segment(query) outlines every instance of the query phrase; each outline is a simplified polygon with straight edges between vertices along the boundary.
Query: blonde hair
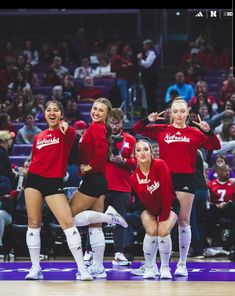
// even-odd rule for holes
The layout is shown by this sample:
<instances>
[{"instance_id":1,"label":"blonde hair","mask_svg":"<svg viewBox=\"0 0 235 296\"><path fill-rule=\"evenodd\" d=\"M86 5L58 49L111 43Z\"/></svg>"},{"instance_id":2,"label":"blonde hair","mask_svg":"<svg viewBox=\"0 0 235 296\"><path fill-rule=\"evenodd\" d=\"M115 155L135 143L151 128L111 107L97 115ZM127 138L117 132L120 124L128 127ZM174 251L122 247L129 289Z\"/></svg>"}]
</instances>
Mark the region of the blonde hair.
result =
<instances>
[{"instance_id":1,"label":"blonde hair","mask_svg":"<svg viewBox=\"0 0 235 296\"><path fill-rule=\"evenodd\" d=\"M171 104L170 109L172 112L173 105L177 103L183 103L186 107L187 111L189 111L188 105L187 102L181 97L179 96L175 98ZM170 122L171 124L173 123L172 114L170 117Z\"/></svg>"},{"instance_id":2,"label":"blonde hair","mask_svg":"<svg viewBox=\"0 0 235 296\"><path fill-rule=\"evenodd\" d=\"M151 155L151 159L155 158L154 157L153 149L152 145L148 140L144 139L140 139L138 140L137 140L134 146L134 155L135 157L135 153L136 145L141 142L142 142L146 143L149 147Z\"/></svg>"}]
</instances>

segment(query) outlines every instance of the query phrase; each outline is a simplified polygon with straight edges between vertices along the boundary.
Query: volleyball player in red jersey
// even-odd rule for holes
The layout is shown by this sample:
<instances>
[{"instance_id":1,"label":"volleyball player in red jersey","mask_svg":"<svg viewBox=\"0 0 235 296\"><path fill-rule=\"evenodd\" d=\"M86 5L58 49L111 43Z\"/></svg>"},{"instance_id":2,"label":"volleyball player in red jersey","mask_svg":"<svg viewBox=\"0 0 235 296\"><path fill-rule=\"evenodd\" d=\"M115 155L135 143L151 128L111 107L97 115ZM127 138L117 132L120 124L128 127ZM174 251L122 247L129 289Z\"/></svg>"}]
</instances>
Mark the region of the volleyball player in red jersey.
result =
<instances>
[{"instance_id":1,"label":"volleyball player in red jersey","mask_svg":"<svg viewBox=\"0 0 235 296\"><path fill-rule=\"evenodd\" d=\"M70 202L75 225L78 226L90 225L89 229L90 241L93 254L93 263L88 269L91 275L95 278L106 278L107 276L103 265L103 261L105 246L105 240L101 224L102 222L120 224L125 228L129 225L125 221L110 205L105 213L103 213L105 195L107 192L107 182L105 176L106 163L109 156L109 141L111 134L111 130L106 131L108 127L107 122L108 116L112 108L111 102L105 98L98 98L93 105L90 114L92 120L91 124L82 136L78 145L78 150L80 170L82 177L82 183L78 190L74 194ZM88 209L93 210L94 211L84 211Z\"/></svg>"},{"instance_id":2,"label":"volleyball player in red jersey","mask_svg":"<svg viewBox=\"0 0 235 296\"><path fill-rule=\"evenodd\" d=\"M29 251L32 266L29 272L24 279L31 280L41 280L43 277L39 261L41 244L40 235L42 216L41 210L44 197L48 206L57 219L65 234L69 248L77 264L81 275L80 280L92 280L92 277L84 265L80 234L73 223L72 215L69 203L63 191L63 179L66 174L67 162L76 134L75 129L67 125L69 124L62 120L63 116L63 108L61 103L56 101L48 101L45 110L45 118L49 127L35 136L32 148L32 159L29 168L24 192L28 218L28 228L26 236L26 241Z\"/></svg>"},{"instance_id":3,"label":"volleyball player in red jersey","mask_svg":"<svg viewBox=\"0 0 235 296\"><path fill-rule=\"evenodd\" d=\"M171 106L171 116L172 124L152 124L157 120L164 120L161 116L164 112L149 114L147 118L136 123L132 129L135 134L139 133L149 137L154 140L158 141L159 145L160 158L164 160L168 166L172 176L175 191L181 206L179 216L178 215L179 245L180 257L174 274L177 276L187 276L188 274L186 262L191 240L190 218L194 194L193 177L195 169L196 155L197 149L202 148L209 150L220 149L220 142L216 135L210 130L210 126L199 118L199 122L193 122L200 130L196 128L187 126L186 122L189 112L187 104L181 97L176 97ZM149 123L153 123L150 125L146 125Z\"/></svg>"},{"instance_id":4,"label":"volleyball player in red jersey","mask_svg":"<svg viewBox=\"0 0 235 296\"><path fill-rule=\"evenodd\" d=\"M176 222L180 207L179 201L176 197L173 187L172 179L169 169L164 160L153 158L152 145L146 140L138 140L135 146L134 154L137 160L137 168L132 175L130 179L132 187L140 201L142 205L140 207L144 209L141 214L141 219L146 232L143 243L143 249L145 261L145 270L142 278L155 278L155 275L160 274L156 270L155 260L158 249L160 254L161 261L160 276L161 279L171 279L172 277L169 266L169 262L172 248L172 243L170 233Z\"/></svg>"}]
</instances>

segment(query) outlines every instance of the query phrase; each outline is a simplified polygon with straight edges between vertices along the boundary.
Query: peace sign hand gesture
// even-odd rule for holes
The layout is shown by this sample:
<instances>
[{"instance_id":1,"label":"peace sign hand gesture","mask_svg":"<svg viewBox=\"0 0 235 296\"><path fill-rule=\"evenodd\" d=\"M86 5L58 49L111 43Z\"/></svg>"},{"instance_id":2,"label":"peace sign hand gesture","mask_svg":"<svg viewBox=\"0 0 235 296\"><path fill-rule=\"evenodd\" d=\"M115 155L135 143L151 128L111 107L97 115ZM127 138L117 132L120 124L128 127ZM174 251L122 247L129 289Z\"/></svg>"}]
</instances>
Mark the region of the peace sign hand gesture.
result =
<instances>
[{"instance_id":1,"label":"peace sign hand gesture","mask_svg":"<svg viewBox=\"0 0 235 296\"><path fill-rule=\"evenodd\" d=\"M163 115L165 111L163 111L159 113L155 112L149 114L148 117L149 122L154 122L158 120L165 120L165 117L161 117L162 113Z\"/></svg>"},{"instance_id":2,"label":"peace sign hand gesture","mask_svg":"<svg viewBox=\"0 0 235 296\"><path fill-rule=\"evenodd\" d=\"M200 115L198 115L198 118L199 122L193 121L192 122L200 128L203 132L208 133L210 131L210 127L208 123L204 121L201 120Z\"/></svg>"}]
</instances>

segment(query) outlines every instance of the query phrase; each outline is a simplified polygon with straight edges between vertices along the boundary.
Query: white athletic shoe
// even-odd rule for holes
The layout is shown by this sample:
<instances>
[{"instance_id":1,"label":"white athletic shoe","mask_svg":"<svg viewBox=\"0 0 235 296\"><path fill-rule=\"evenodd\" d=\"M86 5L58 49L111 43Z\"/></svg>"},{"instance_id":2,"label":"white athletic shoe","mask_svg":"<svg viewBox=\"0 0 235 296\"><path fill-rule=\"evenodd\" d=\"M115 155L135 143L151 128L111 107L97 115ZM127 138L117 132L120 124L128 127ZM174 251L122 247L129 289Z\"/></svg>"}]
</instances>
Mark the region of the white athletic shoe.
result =
<instances>
[{"instance_id":1,"label":"white athletic shoe","mask_svg":"<svg viewBox=\"0 0 235 296\"><path fill-rule=\"evenodd\" d=\"M93 263L92 265L88 267L89 274L90 273L93 277L94 278L100 279L104 278L107 278L107 276L104 266L99 267L97 266Z\"/></svg>"},{"instance_id":2,"label":"white athletic shoe","mask_svg":"<svg viewBox=\"0 0 235 296\"><path fill-rule=\"evenodd\" d=\"M146 264L145 270L143 276L144 279L155 279L155 271L153 266L147 266Z\"/></svg>"},{"instance_id":3,"label":"white athletic shoe","mask_svg":"<svg viewBox=\"0 0 235 296\"><path fill-rule=\"evenodd\" d=\"M132 275L140 276L143 276L146 268L146 264L145 263L141 263L143 264L139 267L141 268L135 269L131 269L130 272ZM159 271L157 265L158 264L154 264L153 266L155 274L155 276L159 276Z\"/></svg>"},{"instance_id":4,"label":"white athletic shoe","mask_svg":"<svg viewBox=\"0 0 235 296\"><path fill-rule=\"evenodd\" d=\"M105 214L111 215L112 217L111 225L112 224L119 224L125 228L129 227L128 226L128 225L124 218L111 206L109 206L106 211Z\"/></svg>"},{"instance_id":5,"label":"white athletic shoe","mask_svg":"<svg viewBox=\"0 0 235 296\"><path fill-rule=\"evenodd\" d=\"M93 254L92 251L85 251L84 257L82 258L84 258L84 262L86 266L90 266L92 263L93 258Z\"/></svg>"},{"instance_id":6,"label":"white athletic shoe","mask_svg":"<svg viewBox=\"0 0 235 296\"><path fill-rule=\"evenodd\" d=\"M176 276L188 276L188 271L186 265L186 263L179 262L177 265L177 267L174 274Z\"/></svg>"},{"instance_id":7,"label":"white athletic shoe","mask_svg":"<svg viewBox=\"0 0 235 296\"><path fill-rule=\"evenodd\" d=\"M41 269L41 268L32 267L29 272L25 277L25 280L43 280L43 275Z\"/></svg>"},{"instance_id":8,"label":"white athletic shoe","mask_svg":"<svg viewBox=\"0 0 235 296\"><path fill-rule=\"evenodd\" d=\"M78 280L85 281L92 281L93 279L92 275L89 272L87 268L83 268L85 269L80 269L76 275L76 279Z\"/></svg>"},{"instance_id":9,"label":"white athletic shoe","mask_svg":"<svg viewBox=\"0 0 235 296\"><path fill-rule=\"evenodd\" d=\"M172 275L170 271L170 267L168 266L164 266L160 268L160 279L172 279Z\"/></svg>"},{"instance_id":10,"label":"white athletic shoe","mask_svg":"<svg viewBox=\"0 0 235 296\"><path fill-rule=\"evenodd\" d=\"M119 252L116 252L115 255L113 262L112 260L112 265L116 265L125 266L131 265L131 262L129 261L128 260L123 253Z\"/></svg>"}]
</instances>

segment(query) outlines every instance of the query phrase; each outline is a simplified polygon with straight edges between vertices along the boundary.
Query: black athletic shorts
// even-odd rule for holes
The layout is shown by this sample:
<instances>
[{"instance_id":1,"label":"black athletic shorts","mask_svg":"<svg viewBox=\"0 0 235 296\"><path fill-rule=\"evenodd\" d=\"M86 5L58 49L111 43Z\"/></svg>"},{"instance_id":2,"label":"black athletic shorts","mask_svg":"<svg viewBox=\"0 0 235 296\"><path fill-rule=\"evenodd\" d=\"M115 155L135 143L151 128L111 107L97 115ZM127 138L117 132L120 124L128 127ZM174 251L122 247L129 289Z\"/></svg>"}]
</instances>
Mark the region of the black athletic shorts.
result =
<instances>
[{"instance_id":1,"label":"black athletic shorts","mask_svg":"<svg viewBox=\"0 0 235 296\"><path fill-rule=\"evenodd\" d=\"M194 194L195 192L194 184L193 179L194 174L176 174L172 173L172 179L175 191L185 192Z\"/></svg>"},{"instance_id":2,"label":"black athletic shorts","mask_svg":"<svg viewBox=\"0 0 235 296\"><path fill-rule=\"evenodd\" d=\"M175 198L171 206L171 211L173 211L178 217L178 215L180 211L180 203L178 199L179 198ZM140 210L141 214L144 210L146 210L145 206L141 203L140 204ZM160 216L160 213L159 214Z\"/></svg>"},{"instance_id":3,"label":"black athletic shorts","mask_svg":"<svg viewBox=\"0 0 235 296\"><path fill-rule=\"evenodd\" d=\"M107 186L107 181L104 174L94 173L89 173L91 174L87 174L82 177L82 181L80 186L78 189L78 191L84 194L89 196L98 198L102 195L105 195L107 192L108 184Z\"/></svg>"},{"instance_id":4,"label":"black athletic shorts","mask_svg":"<svg viewBox=\"0 0 235 296\"><path fill-rule=\"evenodd\" d=\"M56 194L65 193L63 189L63 178L48 178L42 177L38 175L28 172L27 178L26 179L26 183L24 188L32 188L37 190L41 193L44 198L47 196Z\"/></svg>"}]
</instances>

